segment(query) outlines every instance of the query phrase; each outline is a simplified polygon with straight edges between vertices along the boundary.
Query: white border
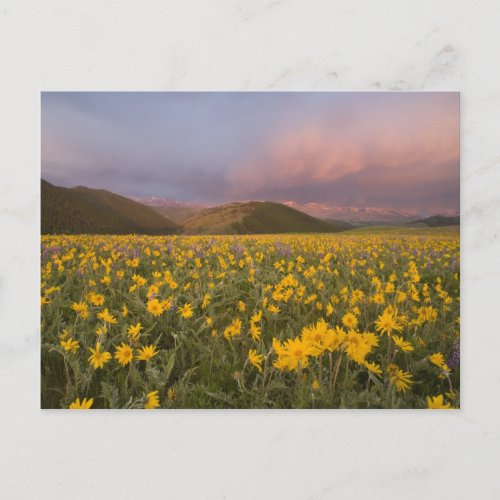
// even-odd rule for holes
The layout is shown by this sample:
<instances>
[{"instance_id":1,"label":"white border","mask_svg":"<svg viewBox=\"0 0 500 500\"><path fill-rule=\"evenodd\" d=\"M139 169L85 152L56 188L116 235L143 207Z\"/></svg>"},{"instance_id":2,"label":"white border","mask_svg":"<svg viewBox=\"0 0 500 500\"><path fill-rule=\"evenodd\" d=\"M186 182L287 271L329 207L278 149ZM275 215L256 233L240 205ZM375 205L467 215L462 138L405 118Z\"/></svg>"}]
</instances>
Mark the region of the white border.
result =
<instances>
[{"instance_id":1,"label":"white border","mask_svg":"<svg viewBox=\"0 0 500 500\"><path fill-rule=\"evenodd\" d=\"M399 1L203 1L24 1L0 2L0 175L0 486L2 498L132 498L150 495L168 498L444 498L498 498L500 443L499 419L500 341L497 317L500 268L498 236L500 215L498 147L500 67L498 63L500 4L493 0L479 2L443 0ZM383 90L458 90L462 91L462 410L458 412L391 411L286 411L64 412L39 410L39 212L40 90Z\"/></svg>"}]
</instances>

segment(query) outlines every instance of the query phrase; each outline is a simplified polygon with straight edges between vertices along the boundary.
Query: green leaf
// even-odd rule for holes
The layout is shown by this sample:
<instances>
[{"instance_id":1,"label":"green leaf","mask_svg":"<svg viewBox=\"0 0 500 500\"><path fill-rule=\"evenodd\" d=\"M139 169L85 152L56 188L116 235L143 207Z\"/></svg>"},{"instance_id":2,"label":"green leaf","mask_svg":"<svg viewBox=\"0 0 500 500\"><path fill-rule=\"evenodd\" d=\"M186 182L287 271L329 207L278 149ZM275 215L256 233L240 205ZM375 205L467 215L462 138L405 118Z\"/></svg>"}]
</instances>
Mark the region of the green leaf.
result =
<instances>
[{"instance_id":1,"label":"green leaf","mask_svg":"<svg viewBox=\"0 0 500 500\"><path fill-rule=\"evenodd\" d=\"M102 391L101 396L107 404L108 408L118 408L119 398L119 392L117 387L110 383L105 382L101 382Z\"/></svg>"}]
</instances>

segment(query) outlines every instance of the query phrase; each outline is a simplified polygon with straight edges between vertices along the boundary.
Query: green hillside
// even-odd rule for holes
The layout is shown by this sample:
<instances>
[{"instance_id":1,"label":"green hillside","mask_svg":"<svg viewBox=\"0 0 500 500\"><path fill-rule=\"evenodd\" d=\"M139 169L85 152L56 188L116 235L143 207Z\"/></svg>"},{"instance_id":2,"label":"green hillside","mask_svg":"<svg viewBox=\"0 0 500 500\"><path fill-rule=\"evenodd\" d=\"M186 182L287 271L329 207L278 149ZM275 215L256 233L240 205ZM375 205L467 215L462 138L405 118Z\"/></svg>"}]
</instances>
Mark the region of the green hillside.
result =
<instances>
[{"instance_id":1,"label":"green hillside","mask_svg":"<svg viewBox=\"0 0 500 500\"><path fill-rule=\"evenodd\" d=\"M432 216L421 220L415 221L415 225L416 224L422 223L429 227L439 227L456 225L460 225L460 216L449 216L435 215L437 216Z\"/></svg>"},{"instance_id":2,"label":"green hillside","mask_svg":"<svg viewBox=\"0 0 500 500\"><path fill-rule=\"evenodd\" d=\"M83 187L69 188L57 187L41 179L41 228L42 234L53 233L80 234L86 233L95 234L128 234L132 233L147 234L170 234L179 230L177 225L150 208L122 196L103 190L91 189Z\"/></svg>"},{"instance_id":3,"label":"green hillside","mask_svg":"<svg viewBox=\"0 0 500 500\"><path fill-rule=\"evenodd\" d=\"M323 219L324 221L337 227L344 230L348 230L357 228L358 226L346 221L335 219Z\"/></svg>"},{"instance_id":4,"label":"green hillside","mask_svg":"<svg viewBox=\"0 0 500 500\"><path fill-rule=\"evenodd\" d=\"M298 232L302 233L323 232L333 232L344 231L344 227L326 222L315 218L304 213L278 203L253 201L242 203L232 203L202 210L184 222L182 228L183 233L190 234L266 234Z\"/></svg>"},{"instance_id":5,"label":"green hillside","mask_svg":"<svg viewBox=\"0 0 500 500\"><path fill-rule=\"evenodd\" d=\"M151 208L160 214L169 219L177 224L182 224L186 220L194 216L201 208L178 206L151 206Z\"/></svg>"}]
</instances>

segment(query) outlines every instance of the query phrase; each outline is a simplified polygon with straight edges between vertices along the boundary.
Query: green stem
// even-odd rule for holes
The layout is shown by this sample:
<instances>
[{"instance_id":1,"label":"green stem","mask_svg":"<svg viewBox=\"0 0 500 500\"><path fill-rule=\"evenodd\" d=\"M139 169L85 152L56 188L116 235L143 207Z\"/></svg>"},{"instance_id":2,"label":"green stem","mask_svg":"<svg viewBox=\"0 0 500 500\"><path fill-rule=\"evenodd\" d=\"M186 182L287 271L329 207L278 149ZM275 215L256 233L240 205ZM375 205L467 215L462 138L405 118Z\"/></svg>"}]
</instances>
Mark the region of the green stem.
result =
<instances>
[{"instance_id":1,"label":"green stem","mask_svg":"<svg viewBox=\"0 0 500 500\"><path fill-rule=\"evenodd\" d=\"M329 355L329 380L328 391L330 398L332 394L332 387L334 374L333 365L333 357L332 352L329 352L328 357Z\"/></svg>"},{"instance_id":2,"label":"green stem","mask_svg":"<svg viewBox=\"0 0 500 500\"><path fill-rule=\"evenodd\" d=\"M387 363L390 364L391 362L391 347L390 336L391 335L387 334Z\"/></svg>"},{"instance_id":3,"label":"green stem","mask_svg":"<svg viewBox=\"0 0 500 500\"><path fill-rule=\"evenodd\" d=\"M334 399L336 384L338 375L342 358L342 352L340 352L339 355L335 369L335 372L332 385L331 398L332 406L333 404Z\"/></svg>"}]
</instances>

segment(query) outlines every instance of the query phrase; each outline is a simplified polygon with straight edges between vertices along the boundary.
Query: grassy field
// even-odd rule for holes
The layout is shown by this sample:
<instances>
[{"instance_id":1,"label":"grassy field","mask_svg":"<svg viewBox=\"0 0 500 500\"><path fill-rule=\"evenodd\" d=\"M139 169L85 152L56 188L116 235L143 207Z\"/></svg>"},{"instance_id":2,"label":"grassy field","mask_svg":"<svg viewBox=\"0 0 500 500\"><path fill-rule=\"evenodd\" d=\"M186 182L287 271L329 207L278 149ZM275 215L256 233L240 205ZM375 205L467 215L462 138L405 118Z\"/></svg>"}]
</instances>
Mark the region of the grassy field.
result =
<instances>
[{"instance_id":1,"label":"grassy field","mask_svg":"<svg viewBox=\"0 0 500 500\"><path fill-rule=\"evenodd\" d=\"M377 228L336 234L235 236L42 236L41 261L41 401L44 408L434 408L459 407L459 316L460 254L458 229L384 229Z\"/></svg>"}]
</instances>

